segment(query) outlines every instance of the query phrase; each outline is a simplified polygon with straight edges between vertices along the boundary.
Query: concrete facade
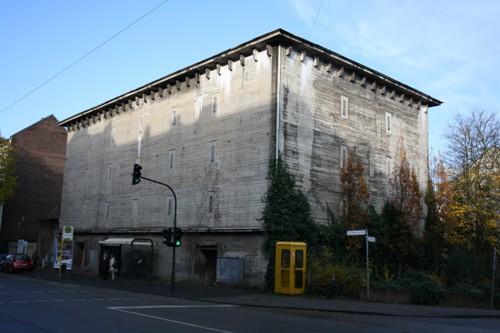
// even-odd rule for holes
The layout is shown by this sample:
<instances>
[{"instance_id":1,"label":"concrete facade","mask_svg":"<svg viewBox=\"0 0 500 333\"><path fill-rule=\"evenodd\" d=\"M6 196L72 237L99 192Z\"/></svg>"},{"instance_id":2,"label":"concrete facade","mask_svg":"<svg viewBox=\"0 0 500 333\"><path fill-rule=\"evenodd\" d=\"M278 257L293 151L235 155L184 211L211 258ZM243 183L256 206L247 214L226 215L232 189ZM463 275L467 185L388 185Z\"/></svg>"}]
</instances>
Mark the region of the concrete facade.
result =
<instances>
[{"instance_id":1,"label":"concrete facade","mask_svg":"<svg viewBox=\"0 0 500 333\"><path fill-rule=\"evenodd\" d=\"M259 218L263 209L262 198L266 193L269 160L282 151L286 163L309 198L318 222L326 220L326 206L339 207L339 171L341 155L353 148L364 158L372 193L372 203L379 207L387 195L388 169L394 160L398 144L403 141L412 165L417 167L422 188L427 178L427 108L441 104L438 100L319 46L279 29L179 71L60 122L68 131L67 159L65 168L61 225L74 225L76 246L85 254L76 266L97 272L98 241L107 237L148 237L155 241L153 276L168 279L170 272L171 249L162 244L161 231L173 224L175 201L171 191L166 187L144 180L138 185L131 185L133 163L141 164L143 176L168 184L174 189L177 199L177 226L184 230L183 243L177 250L177 279L211 283L216 279L217 258L244 258L244 284L263 284L266 263L260 250L263 234Z\"/></svg>"}]
</instances>

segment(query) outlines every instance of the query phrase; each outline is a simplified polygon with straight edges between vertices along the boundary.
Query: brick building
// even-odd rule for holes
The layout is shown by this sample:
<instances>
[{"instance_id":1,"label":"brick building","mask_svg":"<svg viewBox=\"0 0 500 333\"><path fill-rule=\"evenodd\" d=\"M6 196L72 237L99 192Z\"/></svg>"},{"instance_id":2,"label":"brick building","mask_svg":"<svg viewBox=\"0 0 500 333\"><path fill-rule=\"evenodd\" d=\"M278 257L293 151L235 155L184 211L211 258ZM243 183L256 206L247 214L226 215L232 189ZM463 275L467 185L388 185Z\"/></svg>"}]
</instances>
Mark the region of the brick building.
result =
<instances>
[{"instance_id":1,"label":"brick building","mask_svg":"<svg viewBox=\"0 0 500 333\"><path fill-rule=\"evenodd\" d=\"M110 237L148 237L155 241L153 276L169 278L171 251L162 244L161 231L174 223L174 197L168 188L144 180L133 187L131 175L134 162L143 165L142 175L170 185L175 191L177 199L177 225L184 230L183 245L177 249L177 274L179 278L208 283L225 277L217 269L222 259L241 258L244 282L263 284L266 264L260 249L263 236L260 218L263 208L262 198L267 190L268 162L281 152L288 167L309 199L317 222L325 222L327 205L335 210L340 208L339 169L348 150L354 150L362 156L372 192L371 203L380 208L387 195L388 173L397 156L397 147L403 141L410 162L417 170L422 189L427 179L428 137L427 112L441 102L415 89L320 46L279 29L173 73L64 120L60 124L68 129L68 142L63 194L62 224L74 226L76 246L89 255L81 266L96 272L100 240Z\"/></svg>"},{"instance_id":2,"label":"brick building","mask_svg":"<svg viewBox=\"0 0 500 333\"><path fill-rule=\"evenodd\" d=\"M55 230L58 230L58 222L60 210L64 165L66 149L67 131L58 125L58 120L51 115L11 136L11 142L16 160L17 169L16 173L17 183L13 196L4 205L0 238L0 251L12 253L17 251L18 240L24 240L28 242L28 253L32 254L38 246L38 253L43 257L52 255L52 247Z\"/></svg>"}]
</instances>

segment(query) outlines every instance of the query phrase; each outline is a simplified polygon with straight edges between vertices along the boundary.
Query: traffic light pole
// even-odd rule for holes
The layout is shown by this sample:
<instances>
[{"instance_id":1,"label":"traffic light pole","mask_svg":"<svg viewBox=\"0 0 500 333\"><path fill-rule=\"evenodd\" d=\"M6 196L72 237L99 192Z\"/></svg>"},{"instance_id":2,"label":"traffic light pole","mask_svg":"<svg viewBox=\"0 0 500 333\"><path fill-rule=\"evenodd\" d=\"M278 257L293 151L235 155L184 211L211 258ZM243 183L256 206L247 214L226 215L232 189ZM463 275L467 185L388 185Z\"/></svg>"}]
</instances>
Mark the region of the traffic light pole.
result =
<instances>
[{"instance_id":1,"label":"traffic light pole","mask_svg":"<svg viewBox=\"0 0 500 333\"><path fill-rule=\"evenodd\" d=\"M174 212L173 229L175 232L176 228L177 205L177 198L174 190L168 184L164 183L142 176L140 176L140 178L160 185L166 186L172 193L174 197ZM171 278L170 291L172 294L175 293L175 283L176 261L176 248L175 244L172 248L172 259Z\"/></svg>"}]
</instances>

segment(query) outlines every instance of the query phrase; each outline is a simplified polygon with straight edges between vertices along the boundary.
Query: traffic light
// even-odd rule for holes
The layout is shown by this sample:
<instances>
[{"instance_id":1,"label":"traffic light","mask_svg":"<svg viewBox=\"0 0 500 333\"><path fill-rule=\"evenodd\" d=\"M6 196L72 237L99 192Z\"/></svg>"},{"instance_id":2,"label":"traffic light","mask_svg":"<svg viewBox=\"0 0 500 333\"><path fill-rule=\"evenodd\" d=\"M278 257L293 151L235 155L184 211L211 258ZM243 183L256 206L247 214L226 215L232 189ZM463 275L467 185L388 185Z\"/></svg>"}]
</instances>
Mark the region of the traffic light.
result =
<instances>
[{"instance_id":1,"label":"traffic light","mask_svg":"<svg viewBox=\"0 0 500 333\"><path fill-rule=\"evenodd\" d=\"M142 167L138 164L134 164L134 167L132 175L133 176L132 181L132 185L135 185L141 182L141 171Z\"/></svg>"},{"instance_id":2,"label":"traffic light","mask_svg":"<svg viewBox=\"0 0 500 333\"><path fill-rule=\"evenodd\" d=\"M174 233L174 244L177 248L178 247L181 245L182 229L180 228L175 228Z\"/></svg>"},{"instance_id":3,"label":"traffic light","mask_svg":"<svg viewBox=\"0 0 500 333\"><path fill-rule=\"evenodd\" d=\"M169 247L172 247L174 244L173 237L172 228L167 228L169 229L164 229L162 235L164 239L163 243Z\"/></svg>"}]
</instances>

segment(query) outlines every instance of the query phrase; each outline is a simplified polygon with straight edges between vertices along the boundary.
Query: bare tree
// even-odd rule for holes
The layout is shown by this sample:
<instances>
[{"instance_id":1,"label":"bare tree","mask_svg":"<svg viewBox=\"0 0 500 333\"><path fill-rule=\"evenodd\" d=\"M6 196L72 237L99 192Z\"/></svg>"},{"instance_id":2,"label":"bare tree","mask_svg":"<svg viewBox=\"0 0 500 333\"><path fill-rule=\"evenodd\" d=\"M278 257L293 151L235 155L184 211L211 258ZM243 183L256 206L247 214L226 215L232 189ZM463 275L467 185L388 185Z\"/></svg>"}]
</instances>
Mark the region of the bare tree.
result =
<instances>
[{"instance_id":1,"label":"bare tree","mask_svg":"<svg viewBox=\"0 0 500 333\"><path fill-rule=\"evenodd\" d=\"M479 110L473 110L467 115L457 114L454 118L454 122L449 125L445 137L448 141L448 149L446 153L446 168L451 177L450 186L452 195L448 203L448 210L454 213L447 223L455 226L450 242L471 248L477 253L485 252L498 241L500 212L500 124L495 112L490 112Z\"/></svg>"}]
</instances>

